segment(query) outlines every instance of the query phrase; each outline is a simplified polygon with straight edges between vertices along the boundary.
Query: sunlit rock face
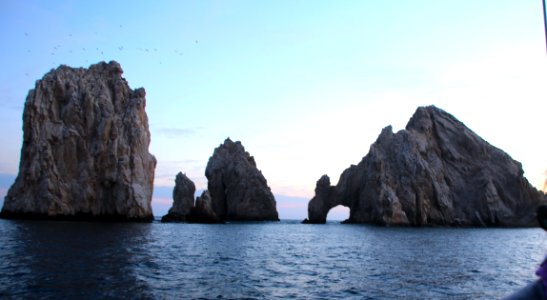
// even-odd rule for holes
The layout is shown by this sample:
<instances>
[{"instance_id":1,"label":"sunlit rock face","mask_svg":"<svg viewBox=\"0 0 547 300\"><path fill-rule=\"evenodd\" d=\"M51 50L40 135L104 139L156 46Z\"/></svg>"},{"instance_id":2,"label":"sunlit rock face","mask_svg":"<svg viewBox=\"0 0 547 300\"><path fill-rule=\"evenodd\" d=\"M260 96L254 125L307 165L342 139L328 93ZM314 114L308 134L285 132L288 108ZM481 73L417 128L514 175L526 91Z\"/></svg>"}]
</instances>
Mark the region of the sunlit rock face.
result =
<instances>
[{"instance_id":1,"label":"sunlit rock face","mask_svg":"<svg viewBox=\"0 0 547 300\"><path fill-rule=\"evenodd\" d=\"M91 66L87 69L62 66L47 73L28 94L25 104L23 118L23 128L24 134L19 173L16 180L7 193L1 215L7 218L26 218L147 221L153 220L151 201L156 160L148 151L150 136L145 108L146 104L144 88L132 90L122 75L122 69L116 61L108 63L102 62Z\"/></svg>"},{"instance_id":2,"label":"sunlit rock face","mask_svg":"<svg viewBox=\"0 0 547 300\"><path fill-rule=\"evenodd\" d=\"M252 221L268 220L273 221L279 220L274 197L267 183L265 178L257 168L254 158L246 151L240 142L234 142L228 138L225 142L215 149L213 155L209 160L207 165L205 174L208 180L208 188L212 202L212 208L216 215L223 220Z\"/></svg>"},{"instance_id":3,"label":"sunlit rock face","mask_svg":"<svg viewBox=\"0 0 547 300\"><path fill-rule=\"evenodd\" d=\"M342 173L336 186L332 186L323 178L317 183L316 196L309 202L307 223L324 223L329 209L340 204L350 208L350 216L347 222L411 226L433 225L454 226L535 226L535 208L544 200L542 193L532 187L524 177L521 164L504 152L488 143L447 112L432 106L419 108L403 130L393 134L391 126L384 128L369 152L358 165L353 165Z\"/></svg>"},{"instance_id":4,"label":"sunlit rock face","mask_svg":"<svg viewBox=\"0 0 547 300\"><path fill-rule=\"evenodd\" d=\"M195 184L184 174L180 171L176 176L175 182L175 186L173 192L173 204L166 215L162 217L161 222L182 222L186 221L186 218L189 213L194 205Z\"/></svg>"}]
</instances>

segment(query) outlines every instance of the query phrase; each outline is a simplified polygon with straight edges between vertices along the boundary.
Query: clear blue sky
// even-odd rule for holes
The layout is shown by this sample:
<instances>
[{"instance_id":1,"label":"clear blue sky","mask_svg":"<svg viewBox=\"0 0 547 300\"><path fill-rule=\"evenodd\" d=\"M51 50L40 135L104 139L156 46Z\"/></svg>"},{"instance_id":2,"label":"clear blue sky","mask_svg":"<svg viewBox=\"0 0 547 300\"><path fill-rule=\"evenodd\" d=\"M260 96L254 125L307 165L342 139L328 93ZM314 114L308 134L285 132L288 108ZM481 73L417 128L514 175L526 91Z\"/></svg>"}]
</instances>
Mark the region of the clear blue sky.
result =
<instances>
[{"instance_id":1,"label":"clear blue sky","mask_svg":"<svg viewBox=\"0 0 547 300\"><path fill-rule=\"evenodd\" d=\"M62 63L76 67L85 67L102 60L120 62L131 88L146 87L147 109L152 137L151 151L158 159L153 205L157 215L162 214L170 205L170 191L177 171L184 171L201 189L206 187L204 169L213 149L227 137L241 141L257 162L278 200L281 219L305 217L307 201L312 195L316 180L323 174L328 174L334 184L345 168L360 161L383 127L391 124L397 129L403 128L417 106L433 104L450 112L488 141L523 163L525 174L532 184L542 189L547 167L545 125L547 106L547 62L540 0L497 0L265 1L22 1L0 0L0 35L2 42L0 60L0 126L3 130L0 153L0 172L5 179L17 173L22 133L22 108L28 90L48 71ZM2 179L1 196L9 185ZM348 212L336 211L339 217Z\"/></svg>"}]
</instances>

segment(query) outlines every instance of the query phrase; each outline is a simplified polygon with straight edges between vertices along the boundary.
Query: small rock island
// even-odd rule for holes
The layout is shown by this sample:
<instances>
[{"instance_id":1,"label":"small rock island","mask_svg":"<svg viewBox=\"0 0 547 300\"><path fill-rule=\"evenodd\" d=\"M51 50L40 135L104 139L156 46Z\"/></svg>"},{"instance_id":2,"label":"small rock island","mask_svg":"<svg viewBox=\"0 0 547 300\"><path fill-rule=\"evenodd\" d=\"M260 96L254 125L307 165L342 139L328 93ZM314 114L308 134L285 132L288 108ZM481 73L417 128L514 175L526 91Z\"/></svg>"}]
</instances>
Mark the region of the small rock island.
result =
<instances>
[{"instance_id":1,"label":"small rock island","mask_svg":"<svg viewBox=\"0 0 547 300\"><path fill-rule=\"evenodd\" d=\"M194 206L190 199L195 191L194 183L183 174L179 173L176 178L176 183L173 194L173 206L166 215L162 218L162 222L221 223L227 221L279 221L278 214L276 207L276 202L264 176L257 168L254 158L247 152L239 141L234 142L228 138L225 142L215 149L213 154L210 158L206 168L205 174L208 180L208 190L204 191L197 199Z\"/></svg>"},{"instance_id":2,"label":"small rock island","mask_svg":"<svg viewBox=\"0 0 547 300\"><path fill-rule=\"evenodd\" d=\"M147 115L145 111L146 101L144 88L132 90L122 76L123 70L116 61L98 63L87 68L73 68L63 65L46 74L29 93L26 99L23 116L23 141L19 171L15 182L8 191L0 216L6 218L59 219L103 221L153 221L151 202L156 159L148 150L150 139Z\"/></svg>"},{"instance_id":3,"label":"small rock island","mask_svg":"<svg viewBox=\"0 0 547 300\"><path fill-rule=\"evenodd\" d=\"M211 197L213 210L217 216L226 221L277 221L279 220L276 208L276 202L264 176L257 168L254 158L247 152L239 141L234 142L228 138L220 146L216 148L206 167L205 174L208 180L208 189Z\"/></svg>"},{"instance_id":4,"label":"small rock island","mask_svg":"<svg viewBox=\"0 0 547 300\"><path fill-rule=\"evenodd\" d=\"M184 222L192 209L194 205L195 184L184 174L180 172L176 175L175 182L175 186L173 190L173 205L169 210L167 214L162 217L161 222Z\"/></svg>"},{"instance_id":5,"label":"small rock island","mask_svg":"<svg viewBox=\"0 0 547 300\"><path fill-rule=\"evenodd\" d=\"M533 187L526 179L521 164L504 152L485 141L450 114L434 106L419 107L404 129L393 134L391 126L384 128L375 143L371 145L369 152L358 165L353 165L342 173L337 184L332 186L328 175L323 175L317 182L314 196L308 204L308 217L303 223L324 223L329 210L339 204L350 208L348 223L366 223L382 225L413 226L537 226L535 210L544 199L544 195Z\"/></svg>"}]
</instances>

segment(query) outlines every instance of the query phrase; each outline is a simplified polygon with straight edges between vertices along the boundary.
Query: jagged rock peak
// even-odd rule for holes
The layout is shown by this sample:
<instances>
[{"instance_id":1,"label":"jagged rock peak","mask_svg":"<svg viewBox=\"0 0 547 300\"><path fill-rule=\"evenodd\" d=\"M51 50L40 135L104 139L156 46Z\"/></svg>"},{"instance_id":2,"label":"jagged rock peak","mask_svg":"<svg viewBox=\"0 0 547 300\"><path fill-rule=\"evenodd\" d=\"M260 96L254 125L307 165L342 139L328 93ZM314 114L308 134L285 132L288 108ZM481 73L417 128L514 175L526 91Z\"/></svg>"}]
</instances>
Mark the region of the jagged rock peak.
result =
<instances>
[{"instance_id":1,"label":"jagged rock peak","mask_svg":"<svg viewBox=\"0 0 547 300\"><path fill-rule=\"evenodd\" d=\"M228 138L220 146L216 148L207 165L205 173L208 180L208 188L212 201L212 208L216 215L223 220L278 220L278 214L276 210L276 203L273 195L263 175L257 168L254 158L247 152L239 141L235 142Z\"/></svg>"},{"instance_id":2,"label":"jagged rock peak","mask_svg":"<svg viewBox=\"0 0 547 300\"><path fill-rule=\"evenodd\" d=\"M16 180L8 192L1 214L4 218L28 218L149 221L153 219L151 201L156 160L148 150L150 136L145 108L146 104L144 88L132 90L122 76L123 70L117 62L108 63L102 62L86 68L72 68L64 65L47 73L42 79L37 81L34 89L30 90L26 100L23 116L23 142L19 172Z\"/></svg>"},{"instance_id":3,"label":"jagged rock peak","mask_svg":"<svg viewBox=\"0 0 547 300\"><path fill-rule=\"evenodd\" d=\"M175 182L175 186L173 190L173 205L169 210L167 215L163 216L161 220L163 222L181 222L186 221L186 218L189 213L194 205L195 184L184 174L180 171L176 176Z\"/></svg>"},{"instance_id":4,"label":"jagged rock peak","mask_svg":"<svg viewBox=\"0 0 547 300\"><path fill-rule=\"evenodd\" d=\"M372 223L386 225L409 225L413 226L430 225L463 226L536 226L535 209L545 199L524 177L521 164L499 149L489 144L453 116L435 106L419 107L404 129L394 134L390 125L384 128L375 143L371 145L369 152L357 166L352 166L343 172L336 186L324 187L325 180L316 189L316 194L307 207L309 223L322 223L329 209L340 204L350 208L350 223Z\"/></svg>"},{"instance_id":5,"label":"jagged rock peak","mask_svg":"<svg viewBox=\"0 0 547 300\"><path fill-rule=\"evenodd\" d=\"M229 137L225 139L224 143L220 145L214 150L213 157L230 157L237 158L250 164L251 166L256 168L256 163L253 157L247 152L243 146L240 141L233 142ZM209 160L208 169L212 171L225 166L221 164L215 165L216 162L225 164L226 160Z\"/></svg>"}]
</instances>

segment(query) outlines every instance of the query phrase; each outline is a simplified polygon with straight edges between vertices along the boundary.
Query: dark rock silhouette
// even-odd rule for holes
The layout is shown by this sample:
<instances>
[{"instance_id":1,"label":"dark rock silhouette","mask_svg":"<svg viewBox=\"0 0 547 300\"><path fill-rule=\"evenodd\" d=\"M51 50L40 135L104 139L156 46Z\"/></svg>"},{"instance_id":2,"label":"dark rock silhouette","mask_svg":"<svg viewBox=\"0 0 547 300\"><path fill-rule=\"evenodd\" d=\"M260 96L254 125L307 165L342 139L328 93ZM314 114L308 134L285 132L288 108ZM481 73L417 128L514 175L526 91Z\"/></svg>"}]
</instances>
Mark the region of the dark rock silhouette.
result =
<instances>
[{"instance_id":1,"label":"dark rock silhouette","mask_svg":"<svg viewBox=\"0 0 547 300\"><path fill-rule=\"evenodd\" d=\"M23 218L149 221L153 219L151 201L156 160L148 151L150 136L145 108L146 102L144 88L131 90L122 75L122 69L116 61L108 63L102 62L91 66L87 69L62 66L46 74L29 93L26 100L23 117L23 128L24 134L19 173L15 182L8 191L1 214L5 218Z\"/></svg>"},{"instance_id":2,"label":"dark rock silhouette","mask_svg":"<svg viewBox=\"0 0 547 300\"><path fill-rule=\"evenodd\" d=\"M194 205L195 184L184 174L181 172L179 172L176 177L175 182L175 186L173 192L173 206L169 209L168 214L162 217L161 222L182 222L186 221L187 216Z\"/></svg>"},{"instance_id":3,"label":"dark rock silhouette","mask_svg":"<svg viewBox=\"0 0 547 300\"><path fill-rule=\"evenodd\" d=\"M317 223L321 224L326 222L326 218L328 213L330 209L340 204L337 202L338 200L333 193L335 189L330 183L330 179L327 175L323 175L316 183L315 194L314 198L311 199L308 206L308 219L304 220L304 223Z\"/></svg>"},{"instance_id":4,"label":"dark rock silhouette","mask_svg":"<svg viewBox=\"0 0 547 300\"><path fill-rule=\"evenodd\" d=\"M216 215L223 220L228 221L232 220L243 221L255 221L266 220L275 221L279 220L274 197L263 175L257 168L253 157L249 155L239 141L234 142L227 138L225 142L215 149L212 157L210 158L206 168L205 174L208 180L208 188L212 202L212 208Z\"/></svg>"},{"instance_id":5,"label":"dark rock silhouette","mask_svg":"<svg viewBox=\"0 0 547 300\"><path fill-rule=\"evenodd\" d=\"M337 186L330 186L330 179L324 175L317 183L315 197L309 202L307 223L324 223L329 210L336 205L343 205L350 208L349 223L370 223L382 225L407 225L411 226L432 225L455 226L536 226L535 209L544 198L543 194L530 185L524 177L521 164L499 149L489 144L451 115L433 106L419 108L403 130L393 134L391 126L384 128L375 143L371 145L369 152L358 165L353 165L342 173Z\"/></svg>"},{"instance_id":6,"label":"dark rock silhouette","mask_svg":"<svg viewBox=\"0 0 547 300\"><path fill-rule=\"evenodd\" d=\"M187 222L192 223L224 223L224 221L216 215L212 208L212 201L209 193L206 189L198 199L197 197L195 205L191 210L190 214L187 217Z\"/></svg>"}]
</instances>

